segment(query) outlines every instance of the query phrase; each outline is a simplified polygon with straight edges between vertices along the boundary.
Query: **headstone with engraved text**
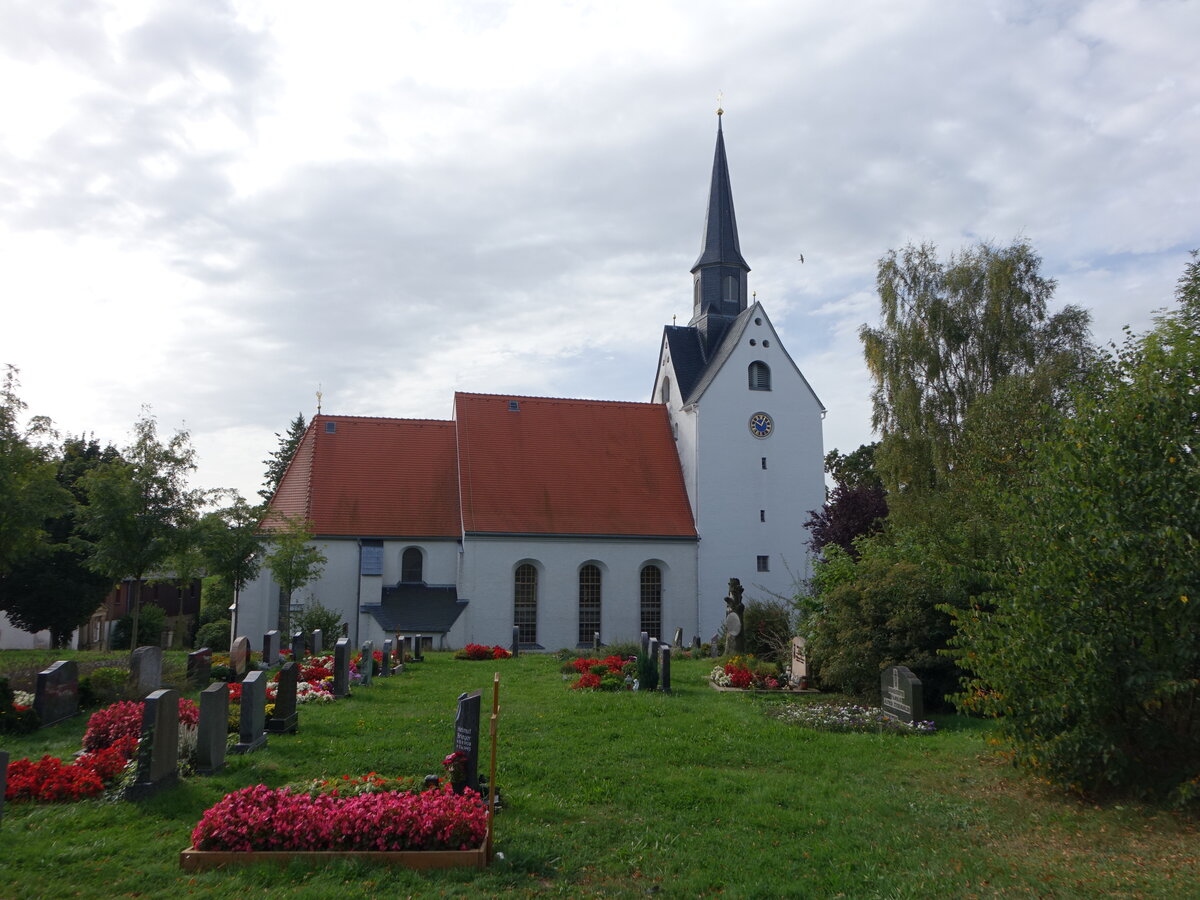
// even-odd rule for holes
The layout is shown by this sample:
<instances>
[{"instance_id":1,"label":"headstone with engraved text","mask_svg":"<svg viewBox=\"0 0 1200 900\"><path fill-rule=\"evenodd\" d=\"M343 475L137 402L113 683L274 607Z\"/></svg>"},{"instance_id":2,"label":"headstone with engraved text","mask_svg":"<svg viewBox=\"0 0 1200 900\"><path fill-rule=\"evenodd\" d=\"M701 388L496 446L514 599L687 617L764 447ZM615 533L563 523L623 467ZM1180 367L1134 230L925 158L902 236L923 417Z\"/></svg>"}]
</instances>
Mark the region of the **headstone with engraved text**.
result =
<instances>
[{"instance_id":1,"label":"headstone with engraved text","mask_svg":"<svg viewBox=\"0 0 1200 900\"><path fill-rule=\"evenodd\" d=\"M77 715L79 711L78 668L76 660L59 660L37 675L34 699L34 709L39 718L41 727L45 727Z\"/></svg>"},{"instance_id":2,"label":"headstone with engraved text","mask_svg":"<svg viewBox=\"0 0 1200 900\"><path fill-rule=\"evenodd\" d=\"M466 786L475 790L479 789L478 770L481 692L477 690L459 695L455 723L455 737L454 750L464 752L467 757L466 768Z\"/></svg>"},{"instance_id":3,"label":"headstone with engraved text","mask_svg":"<svg viewBox=\"0 0 1200 900\"><path fill-rule=\"evenodd\" d=\"M912 724L924 718L922 682L906 666L892 666L881 673L881 706L884 712L907 723Z\"/></svg>"},{"instance_id":4,"label":"headstone with engraved text","mask_svg":"<svg viewBox=\"0 0 1200 900\"><path fill-rule=\"evenodd\" d=\"M142 729L137 755L136 780L126 791L126 798L133 800L141 799L179 781L178 762L179 728L179 693L172 689L160 689L149 693L143 704Z\"/></svg>"},{"instance_id":5,"label":"headstone with engraved text","mask_svg":"<svg viewBox=\"0 0 1200 900\"><path fill-rule=\"evenodd\" d=\"M230 664L235 680L242 680L249 670L250 654L250 640L245 636L238 636L233 642L230 653Z\"/></svg>"}]
</instances>

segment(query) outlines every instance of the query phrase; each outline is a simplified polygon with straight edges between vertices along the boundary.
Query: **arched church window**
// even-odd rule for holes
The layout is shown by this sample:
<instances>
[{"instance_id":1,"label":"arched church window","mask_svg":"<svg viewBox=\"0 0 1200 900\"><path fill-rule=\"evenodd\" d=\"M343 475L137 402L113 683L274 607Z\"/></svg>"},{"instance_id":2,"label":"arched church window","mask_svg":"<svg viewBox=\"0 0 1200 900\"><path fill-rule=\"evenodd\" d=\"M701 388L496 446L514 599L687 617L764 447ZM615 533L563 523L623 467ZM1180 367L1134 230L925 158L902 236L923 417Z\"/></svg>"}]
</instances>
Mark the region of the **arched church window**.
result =
<instances>
[{"instance_id":1,"label":"arched church window","mask_svg":"<svg viewBox=\"0 0 1200 900\"><path fill-rule=\"evenodd\" d=\"M748 385L750 390L771 391L771 375L769 367L764 363L760 361L755 361L750 364L748 368Z\"/></svg>"},{"instance_id":2,"label":"arched church window","mask_svg":"<svg viewBox=\"0 0 1200 900\"><path fill-rule=\"evenodd\" d=\"M423 582L423 555L420 549L416 547L409 547L402 553L401 568L401 582L410 583Z\"/></svg>"},{"instance_id":3,"label":"arched church window","mask_svg":"<svg viewBox=\"0 0 1200 900\"><path fill-rule=\"evenodd\" d=\"M646 632L649 636L661 639L662 625L662 571L657 565L646 565L641 569L640 586L640 630Z\"/></svg>"},{"instance_id":4,"label":"arched church window","mask_svg":"<svg viewBox=\"0 0 1200 900\"><path fill-rule=\"evenodd\" d=\"M660 401L664 404L669 404L671 397L671 393L670 378L664 377L661 387L660 394Z\"/></svg>"},{"instance_id":5,"label":"arched church window","mask_svg":"<svg viewBox=\"0 0 1200 900\"><path fill-rule=\"evenodd\" d=\"M578 643L591 645L595 633L601 631L601 572L598 566L590 563L581 567L579 574L579 624Z\"/></svg>"},{"instance_id":6,"label":"arched church window","mask_svg":"<svg viewBox=\"0 0 1200 900\"><path fill-rule=\"evenodd\" d=\"M519 644L537 644L537 609L538 575L536 567L531 564L526 563L517 567L514 576L514 626L518 628Z\"/></svg>"}]
</instances>

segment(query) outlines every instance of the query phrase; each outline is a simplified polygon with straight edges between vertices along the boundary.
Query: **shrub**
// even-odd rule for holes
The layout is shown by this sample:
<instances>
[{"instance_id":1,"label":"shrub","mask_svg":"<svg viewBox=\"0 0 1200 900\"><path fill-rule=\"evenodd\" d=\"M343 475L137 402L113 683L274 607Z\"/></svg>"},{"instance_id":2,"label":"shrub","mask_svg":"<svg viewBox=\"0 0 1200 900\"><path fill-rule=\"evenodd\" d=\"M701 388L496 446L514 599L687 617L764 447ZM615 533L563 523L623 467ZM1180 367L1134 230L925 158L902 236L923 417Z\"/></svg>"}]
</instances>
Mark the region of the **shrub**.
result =
<instances>
[{"instance_id":1,"label":"shrub","mask_svg":"<svg viewBox=\"0 0 1200 900\"><path fill-rule=\"evenodd\" d=\"M230 643L231 622L227 620L218 620L205 623L198 629L193 643L196 648L207 648L224 651L229 649Z\"/></svg>"},{"instance_id":2,"label":"shrub","mask_svg":"<svg viewBox=\"0 0 1200 900\"><path fill-rule=\"evenodd\" d=\"M785 663L790 657L790 648L793 631L790 606L779 600L766 601L752 600L746 606L743 626L745 641L745 652L761 659Z\"/></svg>"},{"instance_id":3,"label":"shrub","mask_svg":"<svg viewBox=\"0 0 1200 900\"><path fill-rule=\"evenodd\" d=\"M454 657L461 660L495 660L506 659L511 656L511 652L499 645L489 646L470 643L461 649L455 652Z\"/></svg>"},{"instance_id":4,"label":"shrub","mask_svg":"<svg viewBox=\"0 0 1200 900\"><path fill-rule=\"evenodd\" d=\"M96 669L80 679L80 703L86 707L107 705L128 697L129 683L129 670L118 667L105 666Z\"/></svg>"},{"instance_id":5,"label":"shrub","mask_svg":"<svg viewBox=\"0 0 1200 900\"><path fill-rule=\"evenodd\" d=\"M136 646L160 646L165 625L165 612L159 607L144 602L139 609L138 633ZM127 615L119 619L112 631L110 645L112 649L128 649L130 645L130 634L132 627L132 615Z\"/></svg>"},{"instance_id":6,"label":"shrub","mask_svg":"<svg viewBox=\"0 0 1200 900\"><path fill-rule=\"evenodd\" d=\"M330 636L340 632L342 621L342 614L324 606L315 598L310 596L301 611L293 617L293 630L311 634L314 630L320 629L327 642Z\"/></svg>"},{"instance_id":7,"label":"shrub","mask_svg":"<svg viewBox=\"0 0 1200 900\"><path fill-rule=\"evenodd\" d=\"M638 686L641 691L653 691L657 688L659 680L659 673L657 661L652 654L648 653L637 657Z\"/></svg>"}]
</instances>

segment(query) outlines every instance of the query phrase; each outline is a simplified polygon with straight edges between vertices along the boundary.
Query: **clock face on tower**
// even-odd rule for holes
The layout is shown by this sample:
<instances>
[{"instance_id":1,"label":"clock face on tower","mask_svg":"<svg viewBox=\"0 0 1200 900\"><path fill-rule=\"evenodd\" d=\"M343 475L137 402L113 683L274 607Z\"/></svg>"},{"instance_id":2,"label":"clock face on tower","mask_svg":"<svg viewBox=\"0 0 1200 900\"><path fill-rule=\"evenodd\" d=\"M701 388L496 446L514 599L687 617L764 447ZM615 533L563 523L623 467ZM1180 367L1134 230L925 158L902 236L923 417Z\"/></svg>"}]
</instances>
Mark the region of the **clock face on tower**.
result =
<instances>
[{"instance_id":1,"label":"clock face on tower","mask_svg":"<svg viewBox=\"0 0 1200 900\"><path fill-rule=\"evenodd\" d=\"M762 439L769 437L773 430L774 424L771 416L764 412L757 412L750 417L748 425L752 435L757 438Z\"/></svg>"}]
</instances>

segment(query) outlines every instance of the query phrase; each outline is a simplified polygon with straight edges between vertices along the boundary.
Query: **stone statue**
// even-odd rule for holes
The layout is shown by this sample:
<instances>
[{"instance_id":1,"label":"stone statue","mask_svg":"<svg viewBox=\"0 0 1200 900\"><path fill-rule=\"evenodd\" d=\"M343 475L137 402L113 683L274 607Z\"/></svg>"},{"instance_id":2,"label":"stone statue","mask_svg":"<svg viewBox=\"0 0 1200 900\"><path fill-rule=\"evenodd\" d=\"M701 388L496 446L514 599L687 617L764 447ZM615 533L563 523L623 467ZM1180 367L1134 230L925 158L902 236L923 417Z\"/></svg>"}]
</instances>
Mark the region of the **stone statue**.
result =
<instances>
[{"instance_id":1,"label":"stone statue","mask_svg":"<svg viewBox=\"0 0 1200 900\"><path fill-rule=\"evenodd\" d=\"M743 623L745 608L742 598L743 589L738 578L731 578L729 582L729 592L725 600L727 611L725 622L726 640L725 655L742 655L745 651L745 641Z\"/></svg>"}]
</instances>

